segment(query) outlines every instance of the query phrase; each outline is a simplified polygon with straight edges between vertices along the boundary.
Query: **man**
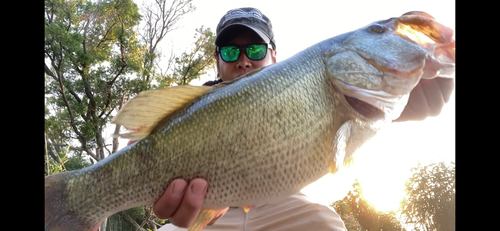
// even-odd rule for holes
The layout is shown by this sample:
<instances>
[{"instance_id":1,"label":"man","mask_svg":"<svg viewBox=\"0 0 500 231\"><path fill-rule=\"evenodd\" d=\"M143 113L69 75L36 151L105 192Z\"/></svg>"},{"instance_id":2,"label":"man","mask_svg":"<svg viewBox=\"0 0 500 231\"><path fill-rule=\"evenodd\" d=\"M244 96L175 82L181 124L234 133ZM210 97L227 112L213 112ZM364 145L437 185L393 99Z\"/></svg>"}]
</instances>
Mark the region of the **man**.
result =
<instances>
[{"instance_id":1,"label":"man","mask_svg":"<svg viewBox=\"0 0 500 231\"><path fill-rule=\"evenodd\" d=\"M241 8L228 11L221 19L216 30L216 57L219 80L207 82L203 85L211 85L234 79L255 69L269 65L276 62L276 44L270 20L258 10L254 8ZM281 201L250 209L246 214L242 208L227 208L220 211L218 216L203 230L303 230L307 229L326 230L346 230L340 216L330 207L311 202L302 193L297 193ZM156 215L161 218L169 218L173 225L166 225L158 230L162 231L177 230L185 230L177 227L189 227L194 221L202 206L208 184L204 179L198 178L187 182L181 179L174 180L169 186L162 197L155 203L153 208ZM395 121L422 120L429 116L438 115L444 105L449 99L454 87L453 79L436 78L429 80L422 79L415 89L411 92L408 104L400 117Z\"/></svg>"}]
</instances>

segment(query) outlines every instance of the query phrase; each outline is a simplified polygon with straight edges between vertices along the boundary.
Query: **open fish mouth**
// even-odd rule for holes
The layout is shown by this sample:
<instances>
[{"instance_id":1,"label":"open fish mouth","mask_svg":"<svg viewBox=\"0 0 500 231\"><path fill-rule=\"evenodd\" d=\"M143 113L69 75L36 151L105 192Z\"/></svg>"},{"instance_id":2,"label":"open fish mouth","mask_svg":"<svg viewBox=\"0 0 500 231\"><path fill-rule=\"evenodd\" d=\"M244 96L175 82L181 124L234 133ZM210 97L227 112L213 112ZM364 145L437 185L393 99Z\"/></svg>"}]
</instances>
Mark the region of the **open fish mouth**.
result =
<instances>
[{"instance_id":1,"label":"open fish mouth","mask_svg":"<svg viewBox=\"0 0 500 231\"><path fill-rule=\"evenodd\" d=\"M385 75L394 77L401 80L411 78L411 76L417 76L428 79L436 77L454 77L455 69L455 42L453 38L454 33L453 30L435 21L433 17L424 12L413 11L405 14L397 18L388 20L381 23L392 31L396 35L408 41L417 45L426 50L426 55L422 57L425 61L411 69L402 70L395 69L367 58L360 55L367 62ZM338 85L341 89L348 104L357 112L366 118L372 120L383 119L381 118L396 119L400 115L406 105L409 93L389 93L383 90L371 90L349 84L342 81L338 81Z\"/></svg>"},{"instance_id":2,"label":"open fish mouth","mask_svg":"<svg viewBox=\"0 0 500 231\"><path fill-rule=\"evenodd\" d=\"M393 95L381 90L370 90L347 84L343 82L339 81L338 84L344 94L344 97L348 104L358 113L368 119L373 120L384 119L382 118L388 117L392 119L396 119L394 115L399 116L405 106L407 97L409 97L409 94L401 95Z\"/></svg>"},{"instance_id":3,"label":"open fish mouth","mask_svg":"<svg viewBox=\"0 0 500 231\"><path fill-rule=\"evenodd\" d=\"M383 118L385 114L384 113L383 111L365 102L354 97L351 97L347 95L344 95L345 98L349 105L356 111L360 114L369 119L373 119L374 120Z\"/></svg>"}]
</instances>

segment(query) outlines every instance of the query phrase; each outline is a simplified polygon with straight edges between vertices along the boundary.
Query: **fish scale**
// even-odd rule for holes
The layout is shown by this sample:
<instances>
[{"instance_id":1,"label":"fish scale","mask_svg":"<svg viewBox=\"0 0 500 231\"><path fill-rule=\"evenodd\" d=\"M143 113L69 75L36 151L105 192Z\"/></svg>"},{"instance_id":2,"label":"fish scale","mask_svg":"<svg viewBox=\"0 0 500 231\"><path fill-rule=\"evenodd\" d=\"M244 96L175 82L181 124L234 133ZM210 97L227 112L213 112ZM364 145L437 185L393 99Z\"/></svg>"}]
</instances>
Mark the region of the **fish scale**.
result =
<instances>
[{"instance_id":1,"label":"fish scale","mask_svg":"<svg viewBox=\"0 0 500 231\"><path fill-rule=\"evenodd\" d=\"M282 173L275 171L289 169L301 170L295 166L284 166L280 160L292 158L293 153L302 151L306 149L313 150L305 145L296 147L291 145L291 141L285 141L288 132L293 138L292 130L302 130L304 127L283 126L277 127L283 122L280 116L272 116L279 113L288 115L287 121L299 121L303 111L295 108L303 109L303 105L297 104L278 107L279 104L292 103L287 97L296 94L298 85L308 86L289 77L289 72L282 75L272 75L283 80L284 84L290 83L290 87L284 89L278 97L275 91L271 88L260 87L251 94L242 89L240 95L227 94L221 90L220 94L230 96L218 102L214 102L210 106L216 108L222 108L222 114L210 115L201 114L191 117L203 120L192 124L197 129L199 124L210 124L222 132L217 134L217 142L206 140L200 140L200 144L212 143L204 146L203 151L187 150L179 155L193 155L189 158L200 158L199 154L217 152L216 159L203 158L210 163L218 163L213 171L218 171L217 177L209 177L214 174L207 173L203 174L211 184L205 199L205 208L218 208L222 205L231 206L253 205L264 202L273 195L279 195L285 192L297 190L289 187L295 184L284 184L288 179L281 177ZM266 103L267 107L261 107L257 110L251 107L235 107L226 102L244 103L249 99L256 100L257 104ZM261 119L250 124L232 124L231 120L238 120L254 114L262 114ZM239 83L249 89L255 89L253 85L269 85L274 78L255 81L249 84ZM270 176L274 176L276 180L262 182L260 172L266 172ZM209 126L200 126L206 128L207 136L211 140L210 134L214 129ZM319 92L315 89L309 88L311 98ZM307 140L307 134L295 134L296 137ZM235 185L235 182L250 182L246 189L244 184ZM272 72L273 68L261 70L261 73ZM252 192L266 192L267 194L257 194L253 196ZM251 134L268 134L268 136L255 136ZM327 168L323 167L322 175L326 174ZM322 121L315 118L313 124ZM202 118L225 118L215 120ZM302 125L311 126L302 120ZM195 176L191 175L183 178L189 179ZM230 169L224 163L231 163ZM283 113L282 108L289 108ZM307 142L296 142L296 144L302 144ZM244 197L250 198L241 202ZM280 189L278 193L272 189ZM259 142L260 146L252 145ZM229 143L239 145L225 145ZM192 166L191 162L185 166ZM310 172L310 168L303 171ZM283 150L292 150L284 153ZM303 159L296 162L305 162ZM303 73L295 73L299 76ZM203 163L199 167L204 168ZM217 195L229 195L223 197ZM307 69L302 72L308 73ZM308 176L304 173L299 175ZM292 159L290 163L296 161Z\"/></svg>"},{"instance_id":2,"label":"fish scale","mask_svg":"<svg viewBox=\"0 0 500 231\"><path fill-rule=\"evenodd\" d=\"M334 173L342 166L352 161L353 153L382 127L400 114L411 90L421 78L433 78L425 74L438 72L440 67L447 73L454 69L454 41L448 38L451 30L420 14L412 14L377 22L360 29L322 41L279 63L255 70L230 82L225 82L213 87L180 86L143 92L128 102L112 121L134 131L121 136L141 140L84 169L47 176L45 182L45 230L96 230L102 220L119 211L141 205L154 203L165 191L168 185L177 177L188 181L200 176L209 182L202 210L190 230L199 230L216 215L215 210L231 206L258 206L285 198L330 172ZM410 27L406 28L431 28L433 32L419 31L437 43L428 51L428 44L419 44L396 31L400 23L409 24L428 23L432 26ZM427 71L426 63L432 63L432 71ZM437 31L448 36L433 36ZM439 53L439 57L434 57L434 52Z\"/></svg>"}]
</instances>

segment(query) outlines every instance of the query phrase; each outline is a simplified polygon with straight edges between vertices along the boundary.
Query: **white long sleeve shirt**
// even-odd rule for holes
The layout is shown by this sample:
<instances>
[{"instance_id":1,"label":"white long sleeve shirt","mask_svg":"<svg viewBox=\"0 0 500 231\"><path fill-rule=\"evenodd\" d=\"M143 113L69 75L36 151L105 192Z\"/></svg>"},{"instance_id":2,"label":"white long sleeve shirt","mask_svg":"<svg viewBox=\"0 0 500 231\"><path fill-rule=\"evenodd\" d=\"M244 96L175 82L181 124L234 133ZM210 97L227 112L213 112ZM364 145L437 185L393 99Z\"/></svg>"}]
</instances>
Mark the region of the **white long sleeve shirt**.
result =
<instances>
[{"instance_id":1,"label":"white long sleeve shirt","mask_svg":"<svg viewBox=\"0 0 500 231\"><path fill-rule=\"evenodd\" d=\"M302 193L296 193L278 202L272 203L257 207L251 208L246 214L242 208L229 208L225 215L218 220L214 224L203 229L205 231L223 231L227 230L250 231L262 231L266 230L279 231L301 231L305 230L314 231L332 230L339 231L343 231L347 230L340 216L336 213L332 207L316 203L311 201ZM157 231L182 231L187 229L177 227L171 224L166 224Z\"/></svg>"}]
</instances>

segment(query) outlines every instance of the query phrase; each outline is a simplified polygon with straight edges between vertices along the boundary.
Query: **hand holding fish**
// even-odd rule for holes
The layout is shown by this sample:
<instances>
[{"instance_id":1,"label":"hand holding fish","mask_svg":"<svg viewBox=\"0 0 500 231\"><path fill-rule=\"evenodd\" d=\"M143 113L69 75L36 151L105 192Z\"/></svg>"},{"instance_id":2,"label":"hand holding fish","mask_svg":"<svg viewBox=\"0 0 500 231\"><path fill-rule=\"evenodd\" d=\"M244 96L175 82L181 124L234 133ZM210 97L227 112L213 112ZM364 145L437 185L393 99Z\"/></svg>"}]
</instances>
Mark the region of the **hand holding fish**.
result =
<instances>
[{"instance_id":1,"label":"hand holding fish","mask_svg":"<svg viewBox=\"0 0 500 231\"><path fill-rule=\"evenodd\" d=\"M443 107L449 100L454 88L454 79L450 78L445 78L437 77L432 79L421 79L415 88L411 91L408 102L400 116L393 122L414 121L420 121L425 119L430 116L435 116L439 115Z\"/></svg>"},{"instance_id":2,"label":"hand holding fish","mask_svg":"<svg viewBox=\"0 0 500 231\"><path fill-rule=\"evenodd\" d=\"M194 179L188 184L184 179L175 179L169 186L161 198L160 197L153 207L155 215L163 219L168 219L179 227L189 227L194 220L201 209L205 193L206 193L207 182L202 179ZM190 215L192 214L196 214L192 217Z\"/></svg>"},{"instance_id":3,"label":"hand holding fish","mask_svg":"<svg viewBox=\"0 0 500 231\"><path fill-rule=\"evenodd\" d=\"M188 183L182 179L177 179L172 182L164 193L154 204L153 208L156 216L162 219L169 219L171 223L179 227L189 228L193 224L202 207L206 192L206 188L209 182L201 178L195 178ZM220 214L215 217L208 225L212 224L226 212L228 208L220 210Z\"/></svg>"}]
</instances>

